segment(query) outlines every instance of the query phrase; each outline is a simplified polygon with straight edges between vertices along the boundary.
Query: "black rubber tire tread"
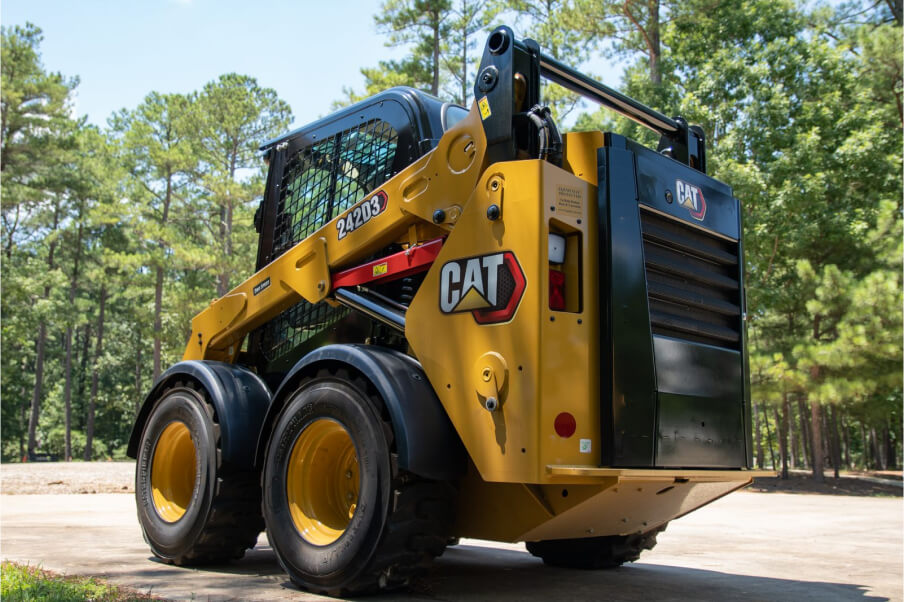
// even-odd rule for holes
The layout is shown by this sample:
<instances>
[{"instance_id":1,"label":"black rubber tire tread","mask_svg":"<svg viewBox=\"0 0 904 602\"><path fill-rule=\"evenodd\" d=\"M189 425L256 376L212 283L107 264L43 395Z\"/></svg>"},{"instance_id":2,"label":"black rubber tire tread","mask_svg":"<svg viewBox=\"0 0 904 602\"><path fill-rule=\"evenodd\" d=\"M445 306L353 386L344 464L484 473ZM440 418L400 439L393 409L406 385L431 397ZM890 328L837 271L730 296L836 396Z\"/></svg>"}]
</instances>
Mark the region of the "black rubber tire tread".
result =
<instances>
[{"instance_id":1,"label":"black rubber tire tread","mask_svg":"<svg viewBox=\"0 0 904 602\"><path fill-rule=\"evenodd\" d=\"M421 480L405 481L411 474L402 474L393 483L394 508L388 516L383 535L369 565L354 582L338 590L320 592L335 596L357 595L401 588L406 586L429 570L435 558L440 556L445 551L453 515L453 503L457 492L451 483Z\"/></svg>"},{"instance_id":2,"label":"black rubber tire tread","mask_svg":"<svg viewBox=\"0 0 904 602\"><path fill-rule=\"evenodd\" d=\"M162 400L171 389L182 387L192 390L202 402L205 411L212 421L216 448L215 458L216 464L214 491L210 507L202 529L191 546L178 556L168 557L157 552L143 530L144 537L156 555L167 563L182 566L194 566L216 564L242 558L246 550L255 547L259 534L265 529L261 509L260 474L255 471L233 471L222 464L221 433L215 410L203 385L189 378L186 382L175 382L161 393Z\"/></svg>"},{"instance_id":3,"label":"black rubber tire tread","mask_svg":"<svg viewBox=\"0 0 904 602\"><path fill-rule=\"evenodd\" d=\"M531 554L541 558L545 564L550 566L591 570L615 568L625 563L638 560L642 551L651 549L657 544L657 535L666 529L667 523L649 531L623 536L609 536L527 542L526 547Z\"/></svg>"},{"instance_id":4,"label":"black rubber tire tread","mask_svg":"<svg viewBox=\"0 0 904 602\"><path fill-rule=\"evenodd\" d=\"M427 480L398 468L393 429L387 408L373 386L358 373L349 373L344 367L329 371L322 369L314 376L305 377L296 385L297 390L314 379L331 378L341 380L355 388L372 403L382 422L382 429L390 451L391 485L390 507L385 520L383 531L370 560L354 579L338 588L324 588L296 580L277 553L280 564L298 586L319 594L344 597L402 588L427 572L435 558L443 554L451 535L458 489L451 482Z\"/></svg>"}]
</instances>

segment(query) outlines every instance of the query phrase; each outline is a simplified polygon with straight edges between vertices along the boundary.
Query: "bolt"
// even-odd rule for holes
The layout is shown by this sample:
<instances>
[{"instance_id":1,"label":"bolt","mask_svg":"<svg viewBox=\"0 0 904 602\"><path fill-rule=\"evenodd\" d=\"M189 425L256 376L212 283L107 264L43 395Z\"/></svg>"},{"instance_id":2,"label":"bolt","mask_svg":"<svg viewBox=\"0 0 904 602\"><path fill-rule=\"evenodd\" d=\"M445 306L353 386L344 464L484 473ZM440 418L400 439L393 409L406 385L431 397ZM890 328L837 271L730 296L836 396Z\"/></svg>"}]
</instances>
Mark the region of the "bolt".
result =
<instances>
[{"instance_id":1,"label":"bolt","mask_svg":"<svg viewBox=\"0 0 904 602\"><path fill-rule=\"evenodd\" d=\"M498 190L499 186L499 181L494 179L491 183L491 189L494 191Z\"/></svg>"},{"instance_id":2,"label":"bolt","mask_svg":"<svg viewBox=\"0 0 904 602\"><path fill-rule=\"evenodd\" d=\"M499 219L500 215L500 210L497 204L493 204L488 207L486 214L488 219L492 221Z\"/></svg>"},{"instance_id":3,"label":"bolt","mask_svg":"<svg viewBox=\"0 0 904 602\"><path fill-rule=\"evenodd\" d=\"M317 282L317 287L318 291L324 291L326 287L326 285L325 281L321 280Z\"/></svg>"},{"instance_id":4,"label":"bolt","mask_svg":"<svg viewBox=\"0 0 904 602\"><path fill-rule=\"evenodd\" d=\"M670 204L673 202L673 194L670 190L666 190L665 195L666 202Z\"/></svg>"},{"instance_id":5,"label":"bolt","mask_svg":"<svg viewBox=\"0 0 904 602\"><path fill-rule=\"evenodd\" d=\"M439 224L443 223L445 221L446 217L445 211L441 209L437 209L433 214L432 218L434 223Z\"/></svg>"},{"instance_id":6,"label":"bolt","mask_svg":"<svg viewBox=\"0 0 904 602\"><path fill-rule=\"evenodd\" d=\"M498 400L494 397L488 397L485 402L485 407L488 411L493 412L498 408Z\"/></svg>"},{"instance_id":7,"label":"bolt","mask_svg":"<svg viewBox=\"0 0 904 602\"><path fill-rule=\"evenodd\" d=\"M347 479L351 479L352 477L352 473L349 469L347 472L346 470L345 476Z\"/></svg>"},{"instance_id":8,"label":"bolt","mask_svg":"<svg viewBox=\"0 0 904 602\"><path fill-rule=\"evenodd\" d=\"M491 378L492 372L490 368L489 367L485 367L482 372L482 377L485 382L489 382Z\"/></svg>"}]
</instances>

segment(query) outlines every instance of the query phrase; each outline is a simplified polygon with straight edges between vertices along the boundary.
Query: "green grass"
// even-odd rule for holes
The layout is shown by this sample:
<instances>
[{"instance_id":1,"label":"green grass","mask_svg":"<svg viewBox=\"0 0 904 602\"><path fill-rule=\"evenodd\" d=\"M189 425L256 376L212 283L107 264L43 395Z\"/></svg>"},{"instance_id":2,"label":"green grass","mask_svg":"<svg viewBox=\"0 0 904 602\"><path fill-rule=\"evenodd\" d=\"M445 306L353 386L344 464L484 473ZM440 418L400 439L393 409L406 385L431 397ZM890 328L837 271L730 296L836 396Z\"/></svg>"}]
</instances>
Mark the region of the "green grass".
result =
<instances>
[{"instance_id":1,"label":"green grass","mask_svg":"<svg viewBox=\"0 0 904 602\"><path fill-rule=\"evenodd\" d=\"M4 602L29 601L67 602L72 601L123 602L133 600L152 600L157 598L128 589L109 584L99 579L88 577L65 576L46 571L37 567L4 561L0 567L0 597Z\"/></svg>"}]
</instances>

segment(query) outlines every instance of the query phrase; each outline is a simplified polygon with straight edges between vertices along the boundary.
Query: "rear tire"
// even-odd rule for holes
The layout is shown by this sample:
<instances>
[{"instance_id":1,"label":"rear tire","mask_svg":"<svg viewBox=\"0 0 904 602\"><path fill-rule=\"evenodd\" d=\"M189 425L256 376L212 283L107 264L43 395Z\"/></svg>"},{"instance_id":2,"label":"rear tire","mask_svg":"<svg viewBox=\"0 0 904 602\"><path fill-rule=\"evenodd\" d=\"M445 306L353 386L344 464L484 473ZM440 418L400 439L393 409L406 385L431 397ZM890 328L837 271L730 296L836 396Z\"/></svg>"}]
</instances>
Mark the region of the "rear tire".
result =
<instances>
[{"instance_id":1,"label":"rear tire","mask_svg":"<svg viewBox=\"0 0 904 602\"><path fill-rule=\"evenodd\" d=\"M531 554L541 558L545 564L558 567L585 569L602 569L618 567L625 563L638 560L642 551L651 549L657 544L657 535L666 529L665 524L651 531L624 536L611 536L527 542L526 547Z\"/></svg>"},{"instance_id":2,"label":"rear tire","mask_svg":"<svg viewBox=\"0 0 904 602\"><path fill-rule=\"evenodd\" d=\"M144 427L137 460L135 489L139 521L146 541L155 555L168 563L183 565L215 563L242 557L245 550L254 546L263 526L260 510L260 488L256 473L229 471L220 461L220 428L203 389L194 382L179 382L164 391L154 407Z\"/></svg>"},{"instance_id":3,"label":"rear tire","mask_svg":"<svg viewBox=\"0 0 904 602\"><path fill-rule=\"evenodd\" d=\"M280 563L293 582L307 590L334 595L348 595L404 586L427 569L434 558L443 552L450 533L455 491L449 483L423 480L396 467L391 423L384 415L382 403L362 379L353 380L343 371L333 374L321 370L317 377L302 382L278 417L268 445L263 475L264 513L268 537Z\"/></svg>"}]
</instances>

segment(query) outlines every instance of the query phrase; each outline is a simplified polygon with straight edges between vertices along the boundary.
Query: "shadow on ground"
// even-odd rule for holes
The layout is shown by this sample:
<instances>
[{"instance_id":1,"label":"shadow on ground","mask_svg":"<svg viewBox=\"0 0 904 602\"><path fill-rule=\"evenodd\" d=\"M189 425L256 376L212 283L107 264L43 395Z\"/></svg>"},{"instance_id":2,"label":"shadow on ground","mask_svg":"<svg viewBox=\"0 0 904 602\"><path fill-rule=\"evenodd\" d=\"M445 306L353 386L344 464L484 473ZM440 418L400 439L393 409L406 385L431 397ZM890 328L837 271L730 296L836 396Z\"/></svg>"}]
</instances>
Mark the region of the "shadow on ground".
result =
<instances>
[{"instance_id":1,"label":"shadow on ground","mask_svg":"<svg viewBox=\"0 0 904 602\"><path fill-rule=\"evenodd\" d=\"M684 600L688 599L729 601L770 600L828 601L835 600L888 600L888 598L868 595L866 586L760 577L640 562L612 570L598 571L571 570L548 567L524 551L500 549L467 545L460 545L449 549L436 563L430 574L412 585L408 590L360 598L361 601L408 600L427 600L462 601L471 600L518 601L526 599L547 600ZM174 577L192 571L260 578L260 587L279 587L287 593L298 590L300 597L306 597L286 578L268 545L248 552L245 558L232 564L197 568L167 567L164 571ZM206 590L208 595L229 597L231 589L228 581L219 580L214 591ZM161 576L161 566L145 571L127 571L137 580Z\"/></svg>"}]
</instances>

